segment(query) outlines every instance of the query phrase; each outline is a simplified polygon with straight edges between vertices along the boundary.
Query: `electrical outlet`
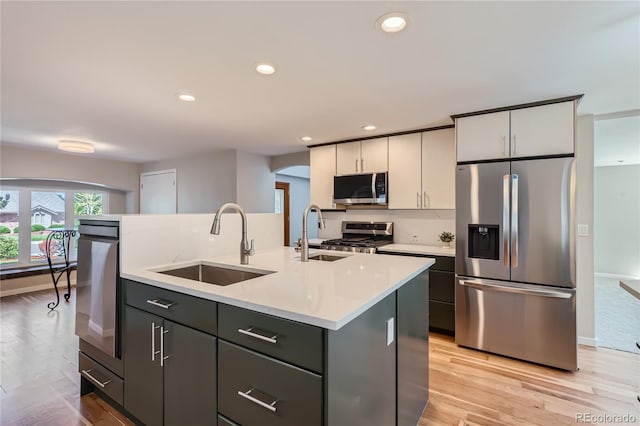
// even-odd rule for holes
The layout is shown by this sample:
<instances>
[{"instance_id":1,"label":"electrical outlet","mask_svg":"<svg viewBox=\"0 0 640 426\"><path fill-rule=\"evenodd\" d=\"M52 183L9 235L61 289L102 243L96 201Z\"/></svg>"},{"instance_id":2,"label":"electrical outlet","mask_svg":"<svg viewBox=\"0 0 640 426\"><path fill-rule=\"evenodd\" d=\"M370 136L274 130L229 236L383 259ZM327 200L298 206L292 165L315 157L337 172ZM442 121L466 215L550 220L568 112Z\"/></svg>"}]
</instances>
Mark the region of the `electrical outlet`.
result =
<instances>
[{"instance_id":1,"label":"electrical outlet","mask_svg":"<svg viewBox=\"0 0 640 426\"><path fill-rule=\"evenodd\" d=\"M418 236L416 235L412 235L411 238L411 242L413 243L417 243L418 241Z\"/></svg>"},{"instance_id":2,"label":"electrical outlet","mask_svg":"<svg viewBox=\"0 0 640 426\"><path fill-rule=\"evenodd\" d=\"M578 224L577 227L577 232L578 236L588 236L589 234L589 225L587 224Z\"/></svg>"}]
</instances>

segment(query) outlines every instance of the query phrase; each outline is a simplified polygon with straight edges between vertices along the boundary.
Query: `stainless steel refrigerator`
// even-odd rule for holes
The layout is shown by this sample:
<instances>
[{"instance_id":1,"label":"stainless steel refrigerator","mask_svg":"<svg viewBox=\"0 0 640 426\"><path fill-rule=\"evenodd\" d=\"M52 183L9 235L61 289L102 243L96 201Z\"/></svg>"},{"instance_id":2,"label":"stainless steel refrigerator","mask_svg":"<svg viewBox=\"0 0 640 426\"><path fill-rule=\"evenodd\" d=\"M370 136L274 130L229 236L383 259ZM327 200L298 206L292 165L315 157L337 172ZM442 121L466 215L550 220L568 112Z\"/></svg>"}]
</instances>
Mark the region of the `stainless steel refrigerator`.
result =
<instances>
[{"instance_id":1,"label":"stainless steel refrigerator","mask_svg":"<svg viewBox=\"0 0 640 426\"><path fill-rule=\"evenodd\" d=\"M574 217L575 170L573 157L462 164L457 165L456 186L456 318L455 337L456 344L568 370L577 370L577 358Z\"/></svg>"}]
</instances>

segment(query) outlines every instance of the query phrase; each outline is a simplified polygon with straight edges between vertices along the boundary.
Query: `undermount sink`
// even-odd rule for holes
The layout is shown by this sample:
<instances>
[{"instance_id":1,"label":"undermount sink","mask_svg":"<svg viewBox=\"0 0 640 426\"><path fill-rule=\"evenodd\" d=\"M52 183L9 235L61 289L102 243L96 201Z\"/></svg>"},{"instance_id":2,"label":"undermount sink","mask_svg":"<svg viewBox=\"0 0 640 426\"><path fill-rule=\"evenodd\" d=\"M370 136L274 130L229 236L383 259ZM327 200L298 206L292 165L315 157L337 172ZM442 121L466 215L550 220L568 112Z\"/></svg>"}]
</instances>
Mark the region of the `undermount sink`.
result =
<instances>
[{"instance_id":1,"label":"undermount sink","mask_svg":"<svg viewBox=\"0 0 640 426\"><path fill-rule=\"evenodd\" d=\"M272 271L265 271L242 269L218 266L199 263L199 264L167 270L157 271L159 273L216 285L224 286L252 279L272 273Z\"/></svg>"},{"instance_id":2,"label":"undermount sink","mask_svg":"<svg viewBox=\"0 0 640 426\"><path fill-rule=\"evenodd\" d=\"M310 260L325 261L330 261L328 262L336 261L350 256L339 256L327 254L313 254L315 255L311 255L307 258Z\"/></svg>"}]
</instances>

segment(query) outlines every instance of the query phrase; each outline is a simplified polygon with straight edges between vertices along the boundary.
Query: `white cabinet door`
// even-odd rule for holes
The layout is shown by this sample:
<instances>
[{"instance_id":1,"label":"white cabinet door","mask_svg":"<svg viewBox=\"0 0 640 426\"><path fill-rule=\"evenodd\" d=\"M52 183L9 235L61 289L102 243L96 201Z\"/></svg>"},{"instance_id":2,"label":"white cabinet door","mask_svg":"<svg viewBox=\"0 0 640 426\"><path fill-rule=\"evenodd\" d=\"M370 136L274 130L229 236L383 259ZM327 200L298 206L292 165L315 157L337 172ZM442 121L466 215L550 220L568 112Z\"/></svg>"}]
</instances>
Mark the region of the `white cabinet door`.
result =
<instances>
[{"instance_id":1,"label":"white cabinet door","mask_svg":"<svg viewBox=\"0 0 640 426\"><path fill-rule=\"evenodd\" d=\"M511 111L511 158L561 154L570 154L574 152L574 101L566 102L515 110Z\"/></svg>"},{"instance_id":2,"label":"white cabinet door","mask_svg":"<svg viewBox=\"0 0 640 426\"><path fill-rule=\"evenodd\" d=\"M333 199L333 179L336 174L336 145L328 145L310 149L310 202L316 204L321 208L329 209L334 208Z\"/></svg>"},{"instance_id":3,"label":"white cabinet door","mask_svg":"<svg viewBox=\"0 0 640 426\"><path fill-rule=\"evenodd\" d=\"M421 163L422 159L421 152L421 133L411 134L389 137L388 146L388 191L389 209L420 209L422 200L421 189Z\"/></svg>"},{"instance_id":4,"label":"white cabinet door","mask_svg":"<svg viewBox=\"0 0 640 426\"><path fill-rule=\"evenodd\" d=\"M509 158L509 111L501 112L465 117L456 119L456 128L457 162Z\"/></svg>"},{"instance_id":5,"label":"white cabinet door","mask_svg":"<svg viewBox=\"0 0 640 426\"><path fill-rule=\"evenodd\" d=\"M361 173L361 142L356 142L343 143L335 145L336 153L337 175L345 175Z\"/></svg>"},{"instance_id":6,"label":"white cabinet door","mask_svg":"<svg viewBox=\"0 0 640 426\"><path fill-rule=\"evenodd\" d=\"M455 172L456 168L455 145L455 133L453 128L426 132L422 133L422 207L428 209L455 209Z\"/></svg>"},{"instance_id":7,"label":"white cabinet door","mask_svg":"<svg viewBox=\"0 0 640 426\"><path fill-rule=\"evenodd\" d=\"M379 172L384 172L388 170L388 137L374 139L361 141L361 156L362 160L360 172L368 173Z\"/></svg>"}]
</instances>

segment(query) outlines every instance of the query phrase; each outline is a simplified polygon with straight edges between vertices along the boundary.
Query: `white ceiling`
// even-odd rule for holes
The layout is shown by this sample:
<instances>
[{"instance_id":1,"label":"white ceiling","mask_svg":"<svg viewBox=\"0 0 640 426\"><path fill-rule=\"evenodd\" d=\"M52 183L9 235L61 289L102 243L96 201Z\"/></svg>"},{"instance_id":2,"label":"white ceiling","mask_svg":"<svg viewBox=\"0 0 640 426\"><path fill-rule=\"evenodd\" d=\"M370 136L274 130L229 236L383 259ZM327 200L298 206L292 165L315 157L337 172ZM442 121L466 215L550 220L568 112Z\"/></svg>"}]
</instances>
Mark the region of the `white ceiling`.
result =
<instances>
[{"instance_id":1,"label":"white ceiling","mask_svg":"<svg viewBox=\"0 0 640 426\"><path fill-rule=\"evenodd\" d=\"M305 2L133 2L1 2L2 142L52 149L59 137L93 140L97 149L96 156L142 162L194 154L215 149L234 148L271 155L305 150L301 135L311 135L316 143L369 135L360 126L374 122L378 134L450 123L449 115L471 111L584 93L578 112L601 114L640 108L640 2ZM412 21L404 32L390 35L375 29L374 22L389 11L405 11ZM276 64L277 73L267 78L253 70L261 59ZM195 94L199 101L189 104L175 100L181 90Z\"/></svg>"}]
</instances>

